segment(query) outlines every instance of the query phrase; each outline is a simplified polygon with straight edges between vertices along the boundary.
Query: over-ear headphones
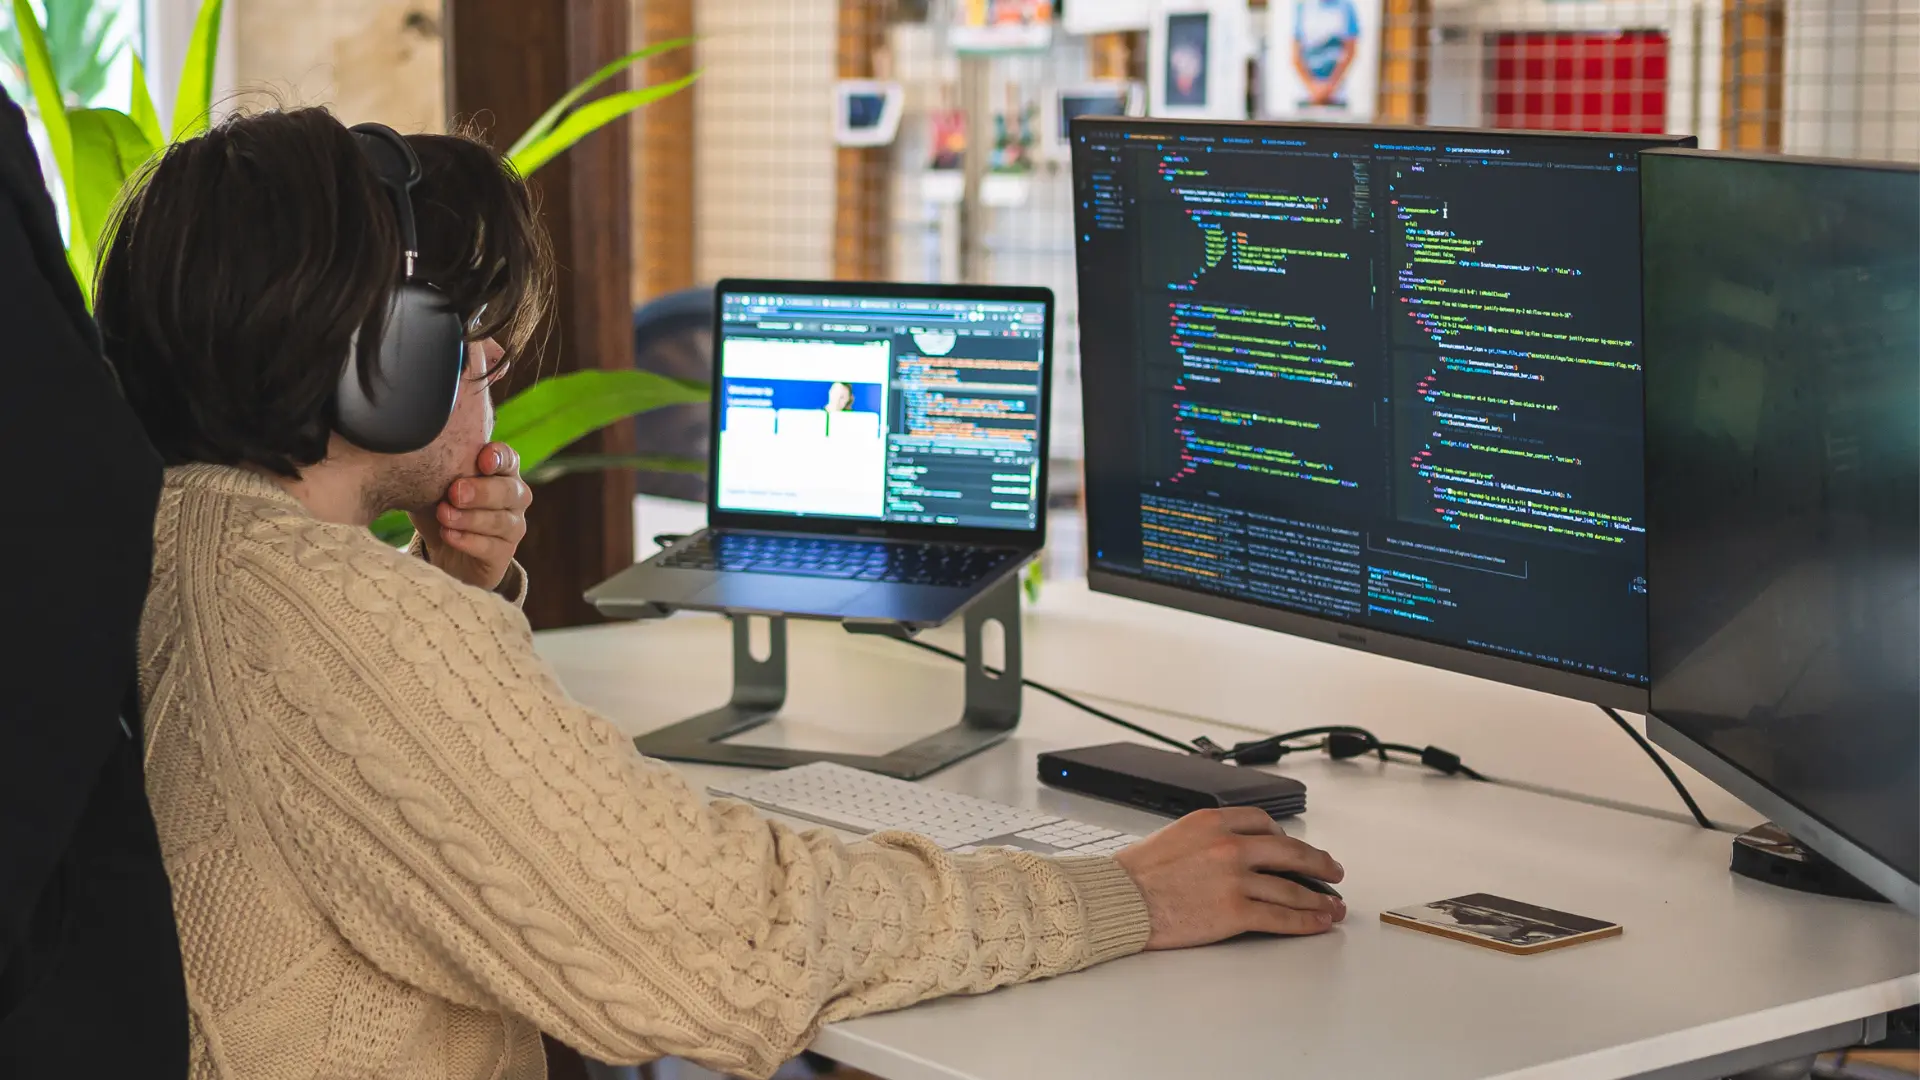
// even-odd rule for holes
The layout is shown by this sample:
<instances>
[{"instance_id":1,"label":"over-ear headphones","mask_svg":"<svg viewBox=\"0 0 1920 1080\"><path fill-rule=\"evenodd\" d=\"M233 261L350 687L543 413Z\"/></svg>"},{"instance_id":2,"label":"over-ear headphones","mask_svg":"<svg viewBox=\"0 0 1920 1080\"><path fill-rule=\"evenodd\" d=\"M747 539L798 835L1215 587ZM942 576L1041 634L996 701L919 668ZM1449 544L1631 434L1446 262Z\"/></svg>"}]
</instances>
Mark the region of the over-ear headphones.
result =
<instances>
[{"instance_id":1,"label":"over-ear headphones","mask_svg":"<svg viewBox=\"0 0 1920 1080\"><path fill-rule=\"evenodd\" d=\"M352 444L377 453L400 454L425 448L444 430L456 402L465 365L465 328L462 318L445 295L429 283L415 278L420 249L411 193L423 173L417 156L405 138L387 126L366 122L350 129L393 203L404 252L404 276L394 290L377 351L362 346L356 339L339 381L335 397L334 429Z\"/></svg>"}]
</instances>

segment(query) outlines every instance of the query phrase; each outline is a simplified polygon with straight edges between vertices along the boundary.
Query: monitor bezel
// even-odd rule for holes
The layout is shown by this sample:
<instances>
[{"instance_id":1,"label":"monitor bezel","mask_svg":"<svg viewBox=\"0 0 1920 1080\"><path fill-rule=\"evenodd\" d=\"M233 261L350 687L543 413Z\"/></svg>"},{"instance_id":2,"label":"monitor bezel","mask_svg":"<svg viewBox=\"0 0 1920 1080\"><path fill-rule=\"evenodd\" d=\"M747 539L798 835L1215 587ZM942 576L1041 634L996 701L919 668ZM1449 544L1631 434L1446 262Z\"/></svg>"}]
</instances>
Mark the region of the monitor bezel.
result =
<instances>
[{"instance_id":1,"label":"monitor bezel","mask_svg":"<svg viewBox=\"0 0 1920 1080\"><path fill-rule=\"evenodd\" d=\"M1088 584L1093 591L1200 614L1592 704L1645 714L1648 704L1648 685L1575 672L1558 666L1502 656L1496 653L1352 624L1101 568L1091 559L1092 543L1089 535ZM1451 135L1483 139L1493 137L1541 143L1634 143L1638 154L1683 149L1698 143L1693 135L1525 131L1501 129L1312 122L1090 117L1073 120L1074 148L1079 150L1081 130L1088 126L1127 130L1205 130L1403 135L1427 137ZM1076 191L1081 179L1080 156L1076 152L1074 168Z\"/></svg>"},{"instance_id":2,"label":"monitor bezel","mask_svg":"<svg viewBox=\"0 0 1920 1080\"><path fill-rule=\"evenodd\" d=\"M1907 912L1920 917L1920 880L1911 879L1883 858L1847 837L1841 830L1728 757L1682 731L1652 709L1650 685L1647 729L1650 740L1760 813L1793 837ZM1774 167L1838 168L1861 171L1920 174L1920 164L1797 156L1664 149L1650 152L1653 157L1724 161Z\"/></svg>"},{"instance_id":3,"label":"monitor bezel","mask_svg":"<svg viewBox=\"0 0 1920 1080\"><path fill-rule=\"evenodd\" d=\"M713 335L714 370L709 403L710 438L708 452L707 502L709 527L820 535L878 537L903 540L1038 549L1047 536L1054 366L1054 334L1057 305L1053 290L1043 287L728 278L715 283ZM719 392L725 335L725 298L729 293L807 294L844 296L1043 304L1044 320L1040 398L1038 499L1033 529L1009 529L890 522L878 519L802 515L722 509L719 505L722 396Z\"/></svg>"}]
</instances>

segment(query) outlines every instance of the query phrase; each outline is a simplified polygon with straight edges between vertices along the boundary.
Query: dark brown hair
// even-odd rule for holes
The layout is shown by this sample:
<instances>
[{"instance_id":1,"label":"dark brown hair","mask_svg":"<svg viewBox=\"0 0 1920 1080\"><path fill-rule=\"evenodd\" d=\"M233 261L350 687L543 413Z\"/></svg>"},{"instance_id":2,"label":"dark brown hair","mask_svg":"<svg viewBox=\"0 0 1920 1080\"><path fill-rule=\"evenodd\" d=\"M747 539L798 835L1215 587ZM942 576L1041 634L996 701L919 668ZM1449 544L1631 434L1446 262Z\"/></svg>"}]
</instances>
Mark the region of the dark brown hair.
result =
<instances>
[{"instance_id":1,"label":"dark brown hair","mask_svg":"<svg viewBox=\"0 0 1920 1080\"><path fill-rule=\"evenodd\" d=\"M391 197L348 129L321 107L235 117L171 147L136 178L115 219L98 277L95 312L107 353L152 441L168 463L254 464L289 477L325 458L333 422L333 395L355 338L375 345L404 261ZM413 193L421 250L416 274L445 293L470 326L469 339L497 338L511 363L540 348L553 281L552 253L527 186L502 157L472 136L409 135L423 174Z\"/></svg>"}]
</instances>

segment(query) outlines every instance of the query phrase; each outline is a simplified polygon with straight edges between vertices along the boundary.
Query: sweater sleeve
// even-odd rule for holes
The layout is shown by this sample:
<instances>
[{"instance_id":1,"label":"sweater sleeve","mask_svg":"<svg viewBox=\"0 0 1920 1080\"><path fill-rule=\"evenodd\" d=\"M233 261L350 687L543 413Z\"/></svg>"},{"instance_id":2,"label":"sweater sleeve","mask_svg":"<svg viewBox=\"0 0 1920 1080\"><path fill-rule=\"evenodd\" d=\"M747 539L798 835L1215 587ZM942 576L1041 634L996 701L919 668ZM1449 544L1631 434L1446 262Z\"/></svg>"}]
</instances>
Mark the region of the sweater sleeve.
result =
<instances>
[{"instance_id":1,"label":"sweater sleeve","mask_svg":"<svg viewBox=\"0 0 1920 1080\"><path fill-rule=\"evenodd\" d=\"M825 831L794 832L733 801L707 801L669 768L640 756L612 724L569 699L535 651L526 621L512 605L372 542L353 540L339 561L310 558L311 536L286 545L286 559L255 559L257 617L231 638L239 684L259 689L251 713L275 718L271 744L260 755L269 825L311 898L355 948L389 975L461 1004L516 1014L595 1059L625 1063L674 1054L729 1073L763 1077L807 1045L825 1022L1080 969L1142 949L1149 929L1145 905L1129 877L1109 858L1048 859L1013 851L954 856L924 838L897 832L847 846Z\"/></svg>"}]
</instances>

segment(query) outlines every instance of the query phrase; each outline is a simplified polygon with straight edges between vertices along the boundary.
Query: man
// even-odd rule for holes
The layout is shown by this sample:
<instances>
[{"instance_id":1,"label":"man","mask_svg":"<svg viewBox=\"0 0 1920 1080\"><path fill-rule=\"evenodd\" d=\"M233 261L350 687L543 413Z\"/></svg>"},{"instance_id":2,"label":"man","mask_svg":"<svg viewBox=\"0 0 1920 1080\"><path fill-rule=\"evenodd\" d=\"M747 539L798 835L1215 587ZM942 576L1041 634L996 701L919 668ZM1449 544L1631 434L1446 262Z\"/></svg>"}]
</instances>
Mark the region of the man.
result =
<instances>
[{"instance_id":1,"label":"man","mask_svg":"<svg viewBox=\"0 0 1920 1080\"><path fill-rule=\"evenodd\" d=\"M0 445L20 469L9 485L8 523L0 549L8 566L5 645L0 651L0 1076L28 1080L90 1075L184 1078L187 1065L186 1005L168 885L141 775L135 644L151 564L153 512L161 482L160 461L117 390L63 252L57 225L21 111L0 90L0 320L8 340L0 355L8 389L0 397Z\"/></svg>"},{"instance_id":2,"label":"man","mask_svg":"<svg viewBox=\"0 0 1920 1080\"><path fill-rule=\"evenodd\" d=\"M383 311L402 264L389 204L349 134L321 109L237 118L170 150L129 204L105 260L97 310L110 353L169 468L156 527L156 565L140 645L150 702L151 792L176 893L189 980L196 1060L213 1076L539 1077L542 1030L597 1060L631 1063L673 1053L728 1072L765 1077L831 1020L1065 972L1143 948L1197 945L1247 931L1324 932L1345 910L1261 868L1341 876L1327 855L1283 836L1259 813L1198 816L1110 859L1045 859L1014 852L955 856L903 833L845 846L825 832L794 833L733 802L710 803L560 689L509 598L528 496L510 451L488 442L487 382L529 346L551 266L527 193L490 150L456 137L412 137L421 164L419 268L471 322L470 379L440 440L414 455L382 456L357 449L330 430L331 395L356 339ZM389 506L410 510L422 532L418 558L380 545L364 526Z\"/></svg>"}]
</instances>

